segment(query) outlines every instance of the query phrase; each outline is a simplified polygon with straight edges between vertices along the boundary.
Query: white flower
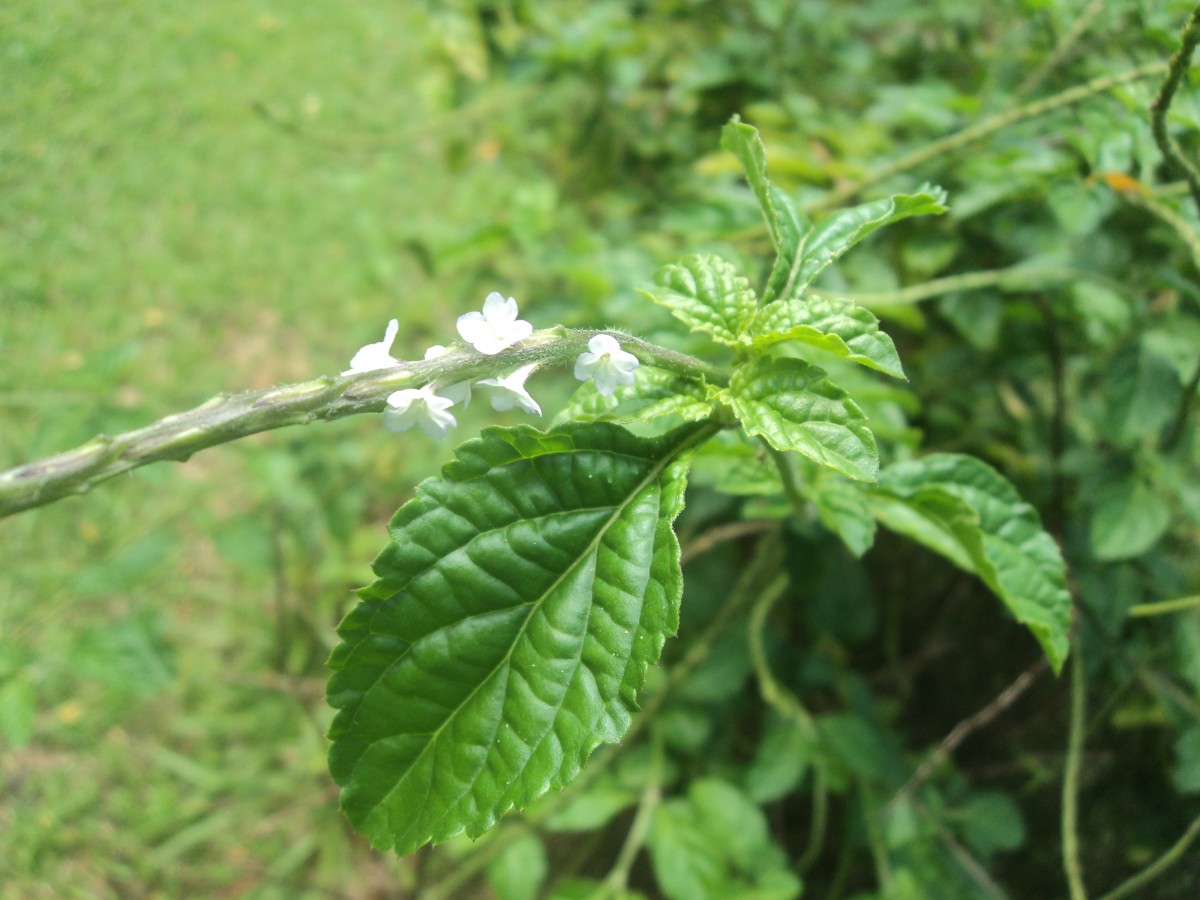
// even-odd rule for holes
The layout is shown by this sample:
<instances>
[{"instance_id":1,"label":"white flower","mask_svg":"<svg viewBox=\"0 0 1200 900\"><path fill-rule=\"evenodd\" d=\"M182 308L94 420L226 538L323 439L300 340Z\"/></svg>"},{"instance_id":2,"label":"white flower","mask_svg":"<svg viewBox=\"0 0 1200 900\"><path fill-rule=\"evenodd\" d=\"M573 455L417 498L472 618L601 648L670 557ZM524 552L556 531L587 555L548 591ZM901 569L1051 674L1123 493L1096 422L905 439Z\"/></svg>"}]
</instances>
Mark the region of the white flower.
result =
<instances>
[{"instance_id":1,"label":"white flower","mask_svg":"<svg viewBox=\"0 0 1200 900\"><path fill-rule=\"evenodd\" d=\"M391 319L387 327L383 341L366 345L355 354L350 363L350 368L341 374L348 375L384 369L397 365L401 362L390 355L390 349L398 332L399 324L397 319Z\"/></svg>"},{"instance_id":2,"label":"white flower","mask_svg":"<svg viewBox=\"0 0 1200 900\"><path fill-rule=\"evenodd\" d=\"M441 388L441 396L451 400L454 405L461 405L464 409L468 407L471 399L472 386L470 381L463 381ZM425 350L424 360L430 360L438 358L450 352L448 348L442 345L434 345Z\"/></svg>"},{"instance_id":3,"label":"white flower","mask_svg":"<svg viewBox=\"0 0 1200 900\"><path fill-rule=\"evenodd\" d=\"M516 370L508 375L493 379L485 379L478 382L476 386L491 389L491 406L498 411L506 411L518 407L530 414L543 415L540 407L525 389L524 383L530 374L538 367L538 363L531 363Z\"/></svg>"},{"instance_id":4,"label":"white flower","mask_svg":"<svg viewBox=\"0 0 1200 900\"><path fill-rule=\"evenodd\" d=\"M392 431L403 432L419 425L426 434L435 439L443 437L449 429L457 424L455 417L447 411L453 405L453 401L435 393L432 385L426 385L419 389L404 389L390 394L387 399L388 408L384 412L384 426Z\"/></svg>"},{"instance_id":5,"label":"white flower","mask_svg":"<svg viewBox=\"0 0 1200 900\"><path fill-rule=\"evenodd\" d=\"M485 299L482 313L473 311L460 316L457 321L457 329L462 338L480 352L486 355L494 355L530 335L533 329L531 323L517 318L518 308L514 298L505 299L500 293L492 292Z\"/></svg>"},{"instance_id":6,"label":"white flower","mask_svg":"<svg viewBox=\"0 0 1200 900\"><path fill-rule=\"evenodd\" d=\"M634 381L634 371L639 365L638 359L632 354L621 349L618 341L611 335L602 333L595 336L588 343L589 350L580 354L575 363L574 376L581 381L594 380L598 392L603 396L611 396L618 385L631 385Z\"/></svg>"}]
</instances>

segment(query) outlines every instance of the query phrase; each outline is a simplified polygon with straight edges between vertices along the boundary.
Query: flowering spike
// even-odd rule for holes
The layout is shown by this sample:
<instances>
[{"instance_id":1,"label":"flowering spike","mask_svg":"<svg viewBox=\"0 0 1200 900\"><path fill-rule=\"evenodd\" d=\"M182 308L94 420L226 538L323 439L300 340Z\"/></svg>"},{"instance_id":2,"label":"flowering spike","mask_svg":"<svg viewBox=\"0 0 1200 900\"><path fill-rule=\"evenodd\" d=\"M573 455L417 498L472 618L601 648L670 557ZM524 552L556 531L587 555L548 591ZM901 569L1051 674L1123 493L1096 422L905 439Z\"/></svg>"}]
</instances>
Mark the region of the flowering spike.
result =
<instances>
[{"instance_id":1,"label":"flowering spike","mask_svg":"<svg viewBox=\"0 0 1200 900\"><path fill-rule=\"evenodd\" d=\"M638 359L632 354L621 349L618 340L611 335L602 333L591 338L588 344L589 350L580 354L575 363L574 376L581 381L594 380L598 392L603 396L611 396L619 385L631 385L634 381L634 372L639 365Z\"/></svg>"},{"instance_id":2,"label":"flowering spike","mask_svg":"<svg viewBox=\"0 0 1200 900\"><path fill-rule=\"evenodd\" d=\"M486 355L494 355L529 336L533 329L529 322L518 319L518 307L514 298L506 298L496 292L492 292L485 299L482 313L473 311L460 316L457 321L457 329L462 338L480 352Z\"/></svg>"}]
</instances>

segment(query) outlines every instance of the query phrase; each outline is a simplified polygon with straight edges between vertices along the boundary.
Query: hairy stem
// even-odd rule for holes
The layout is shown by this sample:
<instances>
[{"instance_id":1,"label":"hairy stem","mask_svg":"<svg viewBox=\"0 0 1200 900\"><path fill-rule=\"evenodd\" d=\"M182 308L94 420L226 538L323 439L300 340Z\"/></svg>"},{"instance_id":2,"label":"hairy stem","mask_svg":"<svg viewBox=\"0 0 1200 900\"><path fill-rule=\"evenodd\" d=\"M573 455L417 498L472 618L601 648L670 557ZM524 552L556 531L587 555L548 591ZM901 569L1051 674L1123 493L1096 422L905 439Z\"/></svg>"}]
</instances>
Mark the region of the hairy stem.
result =
<instances>
[{"instance_id":1,"label":"hairy stem","mask_svg":"<svg viewBox=\"0 0 1200 900\"><path fill-rule=\"evenodd\" d=\"M403 361L393 368L351 375L323 376L306 382L232 395L217 395L189 411L173 414L147 426L115 435L100 435L71 450L0 472L0 518L75 494L85 493L97 484L144 465L164 460L185 461L197 451L271 429L382 411L391 392L430 383L447 384L490 377L532 362L547 366L570 364L599 331L556 328L540 331L501 354L486 357L469 347L459 347L436 359L416 362ZM644 363L689 377L726 384L726 375L702 361L618 332L607 332L616 335L624 347Z\"/></svg>"},{"instance_id":2,"label":"hairy stem","mask_svg":"<svg viewBox=\"0 0 1200 900\"><path fill-rule=\"evenodd\" d=\"M923 146L891 162L874 167L868 176L829 193L817 205L816 209L833 209L843 205L862 191L895 175L912 169L945 154L952 153L1021 121L1041 116L1104 92L1121 85L1161 73L1167 66L1161 62L1152 62L1111 76L1099 77L1049 97L999 113L955 133Z\"/></svg>"}]
</instances>

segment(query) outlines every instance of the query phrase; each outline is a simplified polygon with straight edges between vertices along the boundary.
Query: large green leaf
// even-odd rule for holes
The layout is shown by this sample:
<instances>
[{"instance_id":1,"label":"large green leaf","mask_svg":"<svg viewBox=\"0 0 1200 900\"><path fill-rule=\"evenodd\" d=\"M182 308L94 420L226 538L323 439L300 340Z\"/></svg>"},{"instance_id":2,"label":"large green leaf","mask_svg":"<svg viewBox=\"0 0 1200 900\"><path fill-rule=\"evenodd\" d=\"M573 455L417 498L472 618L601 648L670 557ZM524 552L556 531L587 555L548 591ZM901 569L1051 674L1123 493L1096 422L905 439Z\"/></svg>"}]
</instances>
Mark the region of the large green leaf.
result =
<instances>
[{"instance_id":1,"label":"large green leaf","mask_svg":"<svg viewBox=\"0 0 1200 900\"><path fill-rule=\"evenodd\" d=\"M905 378L904 373L892 339L879 329L878 319L868 310L846 299L820 297L803 300L795 298L776 302L761 309L752 324L749 341L754 348L762 349L784 341L799 341L896 377Z\"/></svg>"},{"instance_id":2,"label":"large green leaf","mask_svg":"<svg viewBox=\"0 0 1200 900\"><path fill-rule=\"evenodd\" d=\"M880 475L880 484L869 496L873 512L884 525L906 535L940 553L965 570L978 574L1015 616L1033 632L1056 671L1060 670L1068 651L1071 604L1062 557L1056 542L1043 530L1036 509L1021 500L1013 486L991 467L976 458L954 454L940 454L887 467Z\"/></svg>"},{"instance_id":3,"label":"large green leaf","mask_svg":"<svg viewBox=\"0 0 1200 900\"><path fill-rule=\"evenodd\" d=\"M802 237L793 272L789 277L784 297L797 297L827 268L856 244L879 228L912 216L945 213L945 192L938 188L929 188L913 195L900 194L834 212L817 224Z\"/></svg>"},{"instance_id":4,"label":"large green leaf","mask_svg":"<svg viewBox=\"0 0 1200 900\"><path fill-rule=\"evenodd\" d=\"M879 469L876 445L864 414L845 392L827 379L823 370L796 359L761 358L737 368L731 380L730 393L732 406L748 433L764 437L775 449L796 451L851 478L873 482Z\"/></svg>"},{"instance_id":5,"label":"large green leaf","mask_svg":"<svg viewBox=\"0 0 1200 900\"><path fill-rule=\"evenodd\" d=\"M714 399L710 394L715 390L699 381L688 379L667 371L644 365L635 369L633 385L619 385L611 396L600 395L593 381L584 382L575 392L556 422L582 422L605 421L625 425L649 422L668 415L677 415L686 421L698 421L708 417L712 412Z\"/></svg>"},{"instance_id":6,"label":"large green leaf","mask_svg":"<svg viewBox=\"0 0 1200 900\"><path fill-rule=\"evenodd\" d=\"M692 329L706 332L721 343L736 344L743 338L756 309L756 297L748 280L740 275L732 265L719 257L710 255L690 255L680 263L663 266L655 276L655 284L640 291L655 302L663 306Z\"/></svg>"},{"instance_id":7,"label":"large green leaf","mask_svg":"<svg viewBox=\"0 0 1200 900\"><path fill-rule=\"evenodd\" d=\"M598 743L618 741L627 730L647 666L656 661L666 637L677 630L681 575L672 521L681 509L688 452L712 430L704 425L689 425L656 440L641 439L612 424L598 423L550 430L490 428L457 450L458 459L418 487L416 497L399 510L388 528L392 539L374 563L377 578L338 629L342 642L331 656L330 704L339 709L331 728L330 766L348 818L376 845L405 853L463 831L478 836L505 812L571 780Z\"/></svg>"},{"instance_id":8,"label":"large green leaf","mask_svg":"<svg viewBox=\"0 0 1200 900\"><path fill-rule=\"evenodd\" d=\"M762 301L769 303L778 296L786 284L794 264L801 237L810 227L810 223L797 210L789 198L769 182L766 169L766 150L755 128L739 121L736 117L722 129L721 146L737 158L763 213L769 235L777 255Z\"/></svg>"}]
</instances>

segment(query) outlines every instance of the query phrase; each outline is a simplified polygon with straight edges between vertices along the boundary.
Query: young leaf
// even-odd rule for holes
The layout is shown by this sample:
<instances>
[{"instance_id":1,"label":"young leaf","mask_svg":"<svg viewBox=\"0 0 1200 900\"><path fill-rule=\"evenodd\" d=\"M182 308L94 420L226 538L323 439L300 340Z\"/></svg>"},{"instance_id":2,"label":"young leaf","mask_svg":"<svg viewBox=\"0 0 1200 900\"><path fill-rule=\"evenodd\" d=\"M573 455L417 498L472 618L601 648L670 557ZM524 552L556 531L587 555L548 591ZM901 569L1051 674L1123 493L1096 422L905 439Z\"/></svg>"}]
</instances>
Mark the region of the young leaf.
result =
<instances>
[{"instance_id":1,"label":"young leaf","mask_svg":"<svg viewBox=\"0 0 1200 900\"><path fill-rule=\"evenodd\" d=\"M884 525L906 535L940 553L965 570L976 573L1020 621L1032 631L1057 672L1067 656L1071 608L1063 560L1057 544L1042 528L1038 514L998 472L976 458L954 454L940 454L887 467L881 474L879 487L871 493L870 504L876 516Z\"/></svg>"},{"instance_id":2,"label":"young leaf","mask_svg":"<svg viewBox=\"0 0 1200 900\"><path fill-rule=\"evenodd\" d=\"M862 412L843 390L826 379L824 370L795 359L760 358L736 369L731 380L730 397L735 411L748 433L763 436L777 450L794 450L851 478L873 482L878 471L878 459L875 441Z\"/></svg>"},{"instance_id":3,"label":"young leaf","mask_svg":"<svg viewBox=\"0 0 1200 900\"><path fill-rule=\"evenodd\" d=\"M802 239L794 274L789 277L786 297L798 297L822 272L856 244L874 231L884 226L912 216L945 213L945 192L937 187L912 195L896 195L834 212L807 232Z\"/></svg>"},{"instance_id":4,"label":"young leaf","mask_svg":"<svg viewBox=\"0 0 1200 900\"><path fill-rule=\"evenodd\" d=\"M737 158L763 213L769 235L777 255L763 298L765 304L776 298L787 282L795 261L802 235L811 227L806 217L798 212L789 198L771 184L767 177L765 148L755 128L739 121L736 117L722 129L721 146Z\"/></svg>"},{"instance_id":5,"label":"young leaf","mask_svg":"<svg viewBox=\"0 0 1200 900\"><path fill-rule=\"evenodd\" d=\"M690 425L655 440L640 439L613 424L599 423L550 430L490 428L457 450L458 459L418 487L416 497L398 511L389 528L392 539L374 563L377 578L338 629L342 642L332 654L328 701L339 710L331 727L330 770L342 789L342 807L354 825L378 847L393 846L400 855L462 832L478 836L507 811L571 780L598 743L617 741L627 730L647 666L656 661L666 637L677 630L681 580L679 548L670 524L681 509L688 452L713 431L710 426Z\"/></svg>"},{"instance_id":6,"label":"young leaf","mask_svg":"<svg viewBox=\"0 0 1200 900\"><path fill-rule=\"evenodd\" d=\"M649 366L641 366L635 370L633 385L619 385L611 396L601 396L593 381L585 382L576 390L562 414L556 420L560 422L575 421L583 422L604 421L625 425L650 422L657 418L674 414L686 421L697 421L707 418L712 412L714 399L709 395L713 389L698 381L683 378L673 373Z\"/></svg>"},{"instance_id":7,"label":"young leaf","mask_svg":"<svg viewBox=\"0 0 1200 900\"><path fill-rule=\"evenodd\" d=\"M717 256L691 255L678 264L664 266L655 276L655 285L640 291L657 303L665 307L692 329L706 332L719 342L732 345L741 340L756 309L756 297L748 280L740 275L732 265Z\"/></svg>"},{"instance_id":8,"label":"young leaf","mask_svg":"<svg viewBox=\"0 0 1200 900\"><path fill-rule=\"evenodd\" d=\"M796 298L779 301L764 307L758 312L751 327L751 345L756 349L763 349L783 341L796 340L819 348L898 378L905 377L896 349L890 337L880 330L877 318L868 310L848 300L823 297L803 300Z\"/></svg>"}]
</instances>

